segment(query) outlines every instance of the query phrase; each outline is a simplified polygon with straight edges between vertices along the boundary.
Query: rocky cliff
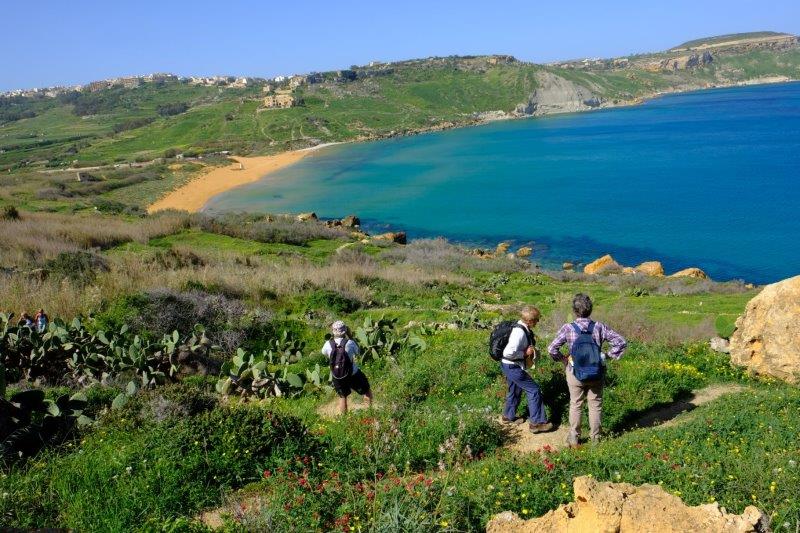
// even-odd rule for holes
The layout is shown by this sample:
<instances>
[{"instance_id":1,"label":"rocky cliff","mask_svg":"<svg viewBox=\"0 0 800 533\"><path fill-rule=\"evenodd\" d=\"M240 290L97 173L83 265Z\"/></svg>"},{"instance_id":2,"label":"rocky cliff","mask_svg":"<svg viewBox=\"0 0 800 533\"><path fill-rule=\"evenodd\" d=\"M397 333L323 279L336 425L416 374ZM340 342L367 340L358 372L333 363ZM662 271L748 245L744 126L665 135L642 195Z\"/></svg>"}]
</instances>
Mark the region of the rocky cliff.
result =
<instances>
[{"instance_id":1,"label":"rocky cliff","mask_svg":"<svg viewBox=\"0 0 800 533\"><path fill-rule=\"evenodd\" d=\"M536 73L537 88L527 101L518 105L515 111L516 115L531 115L536 116L557 113L581 111L601 106L603 102L601 98L590 89L547 71L541 71Z\"/></svg>"}]
</instances>

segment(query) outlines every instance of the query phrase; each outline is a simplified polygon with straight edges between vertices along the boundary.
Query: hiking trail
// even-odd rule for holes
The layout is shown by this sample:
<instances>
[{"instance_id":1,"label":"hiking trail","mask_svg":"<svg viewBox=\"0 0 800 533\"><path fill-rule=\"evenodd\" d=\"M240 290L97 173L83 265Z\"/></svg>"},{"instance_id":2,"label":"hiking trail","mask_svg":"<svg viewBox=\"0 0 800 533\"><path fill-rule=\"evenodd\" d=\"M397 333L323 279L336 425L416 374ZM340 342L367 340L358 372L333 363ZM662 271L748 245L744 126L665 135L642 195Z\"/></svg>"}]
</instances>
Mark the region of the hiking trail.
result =
<instances>
[{"instance_id":1,"label":"hiking trail","mask_svg":"<svg viewBox=\"0 0 800 533\"><path fill-rule=\"evenodd\" d=\"M738 393L747 390L742 385L730 383L714 384L695 391L687 398L673 402L667 405L650 410L630 425L630 428L646 428L658 426L665 427L676 425L682 421L678 416L715 400L726 394ZM524 424L503 425L507 430L509 439L504 448L517 453L530 453L539 451L548 446L552 449L557 450L566 447L566 441L569 430L568 423L562 423L551 432L534 434L529 432L527 420ZM501 421L498 415L497 422ZM586 415L584 406L584 419Z\"/></svg>"}]
</instances>

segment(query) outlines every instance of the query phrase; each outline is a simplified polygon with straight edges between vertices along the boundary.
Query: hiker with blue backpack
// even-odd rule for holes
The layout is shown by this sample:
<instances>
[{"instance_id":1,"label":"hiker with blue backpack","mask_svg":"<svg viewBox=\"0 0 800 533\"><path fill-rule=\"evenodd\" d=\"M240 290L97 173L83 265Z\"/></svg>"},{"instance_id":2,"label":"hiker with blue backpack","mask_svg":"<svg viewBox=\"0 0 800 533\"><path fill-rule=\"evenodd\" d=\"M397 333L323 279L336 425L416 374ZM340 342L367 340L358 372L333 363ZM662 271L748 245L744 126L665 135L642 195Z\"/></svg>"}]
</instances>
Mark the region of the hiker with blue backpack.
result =
<instances>
[{"instance_id":1,"label":"hiker with blue backpack","mask_svg":"<svg viewBox=\"0 0 800 533\"><path fill-rule=\"evenodd\" d=\"M355 360L360 351L356 342L347 336L347 327L342 320L336 320L331 327L332 338L328 339L323 346L321 351L329 359L331 371L332 386L339 397L340 414L346 414L348 410L348 397L353 390L366 398L368 407L372 406L373 395L368 379L358 366Z\"/></svg>"},{"instance_id":2,"label":"hiker with blue backpack","mask_svg":"<svg viewBox=\"0 0 800 533\"><path fill-rule=\"evenodd\" d=\"M501 322L492 332L490 338L490 354L493 359L500 362L502 371L507 380L508 390L502 417L503 422L509 424L524 423L524 418L517 417L516 413L523 391L527 395L529 422L528 428L533 434L551 431L553 426L546 417L539 385L533 379L527 370L533 368L536 356L535 339L532 330L539 321L541 314L536 307L527 307L522 310L520 320L516 322L510 321Z\"/></svg>"},{"instance_id":3,"label":"hiker with blue backpack","mask_svg":"<svg viewBox=\"0 0 800 533\"><path fill-rule=\"evenodd\" d=\"M593 306L589 296L579 293L574 297L572 307L576 318L573 322L563 325L547 350L553 359L562 361L565 365L566 378L570 397L569 423L570 429L567 440L569 446L578 446L580 436L583 401L588 400L590 438L592 442L597 442L600 437L603 388L605 370L605 361L608 357L619 359L626 348L626 341L622 336L603 323L592 321L590 317ZM569 345L569 354L565 357L560 350L565 343ZM604 341L610 345L608 353L601 352Z\"/></svg>"}]
</instances>

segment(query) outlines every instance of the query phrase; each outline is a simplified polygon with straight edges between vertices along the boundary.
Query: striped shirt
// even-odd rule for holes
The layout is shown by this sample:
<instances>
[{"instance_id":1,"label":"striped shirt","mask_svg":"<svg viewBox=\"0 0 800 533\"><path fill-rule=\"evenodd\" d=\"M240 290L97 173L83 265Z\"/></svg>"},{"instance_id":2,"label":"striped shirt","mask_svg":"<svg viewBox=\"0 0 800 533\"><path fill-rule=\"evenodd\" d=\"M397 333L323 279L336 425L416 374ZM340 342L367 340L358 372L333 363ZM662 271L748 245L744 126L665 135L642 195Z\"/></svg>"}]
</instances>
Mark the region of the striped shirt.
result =
<instances>
[{"instance_id":1,"label":"striped shirt","mask_svg":"<svg viewBox=\"0 0 800 533\"><path fill-rule=\"evenodd\" d=\"M608 342L611 347L606 355L614 359L619 359L627 347L627 343L623 336L613 330L602 322L596 322L591 336L600 347L604 342ZM565 359L565 356L561 354L560 349L566 343L570 348L578 336L570 322L562 326L554 339L548 348L548 352L553 359L557 361ZM589 318L578 318L574 321L583 331L587 330L590 320Z\"/></svg>"}]
</instances>

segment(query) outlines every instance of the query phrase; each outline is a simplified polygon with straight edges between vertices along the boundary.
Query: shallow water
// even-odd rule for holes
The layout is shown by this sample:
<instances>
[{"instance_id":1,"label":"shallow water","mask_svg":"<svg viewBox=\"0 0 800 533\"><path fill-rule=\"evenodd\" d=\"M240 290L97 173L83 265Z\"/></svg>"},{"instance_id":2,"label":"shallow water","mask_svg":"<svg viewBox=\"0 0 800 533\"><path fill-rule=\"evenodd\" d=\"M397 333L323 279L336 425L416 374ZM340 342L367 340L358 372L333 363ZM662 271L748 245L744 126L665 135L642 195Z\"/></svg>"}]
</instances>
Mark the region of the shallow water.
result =
<instances>
[{"instance_id":1,"label":"shallow water","mask_svg":"<svg viewBox=\"0 0 800 533\"><path fill-rule=\"evenodd\" d=\"M661 97L640 106L499 123L375 142L334 146L254 183L218 196L207 205L207 211L317 212L321 217L341 217L355 212L370 230L405 229L410 237L441 236L472 244L491 244L511 238L518 244L534 243L534 260L546 266L560 265L563 260L587 261L609 252L621 263L633 265L652 259L661 260L668 271L698 265L716 279L740 278L764 284L800 273L800 82L705 91Z\"/></svg>"}]
</instances>

